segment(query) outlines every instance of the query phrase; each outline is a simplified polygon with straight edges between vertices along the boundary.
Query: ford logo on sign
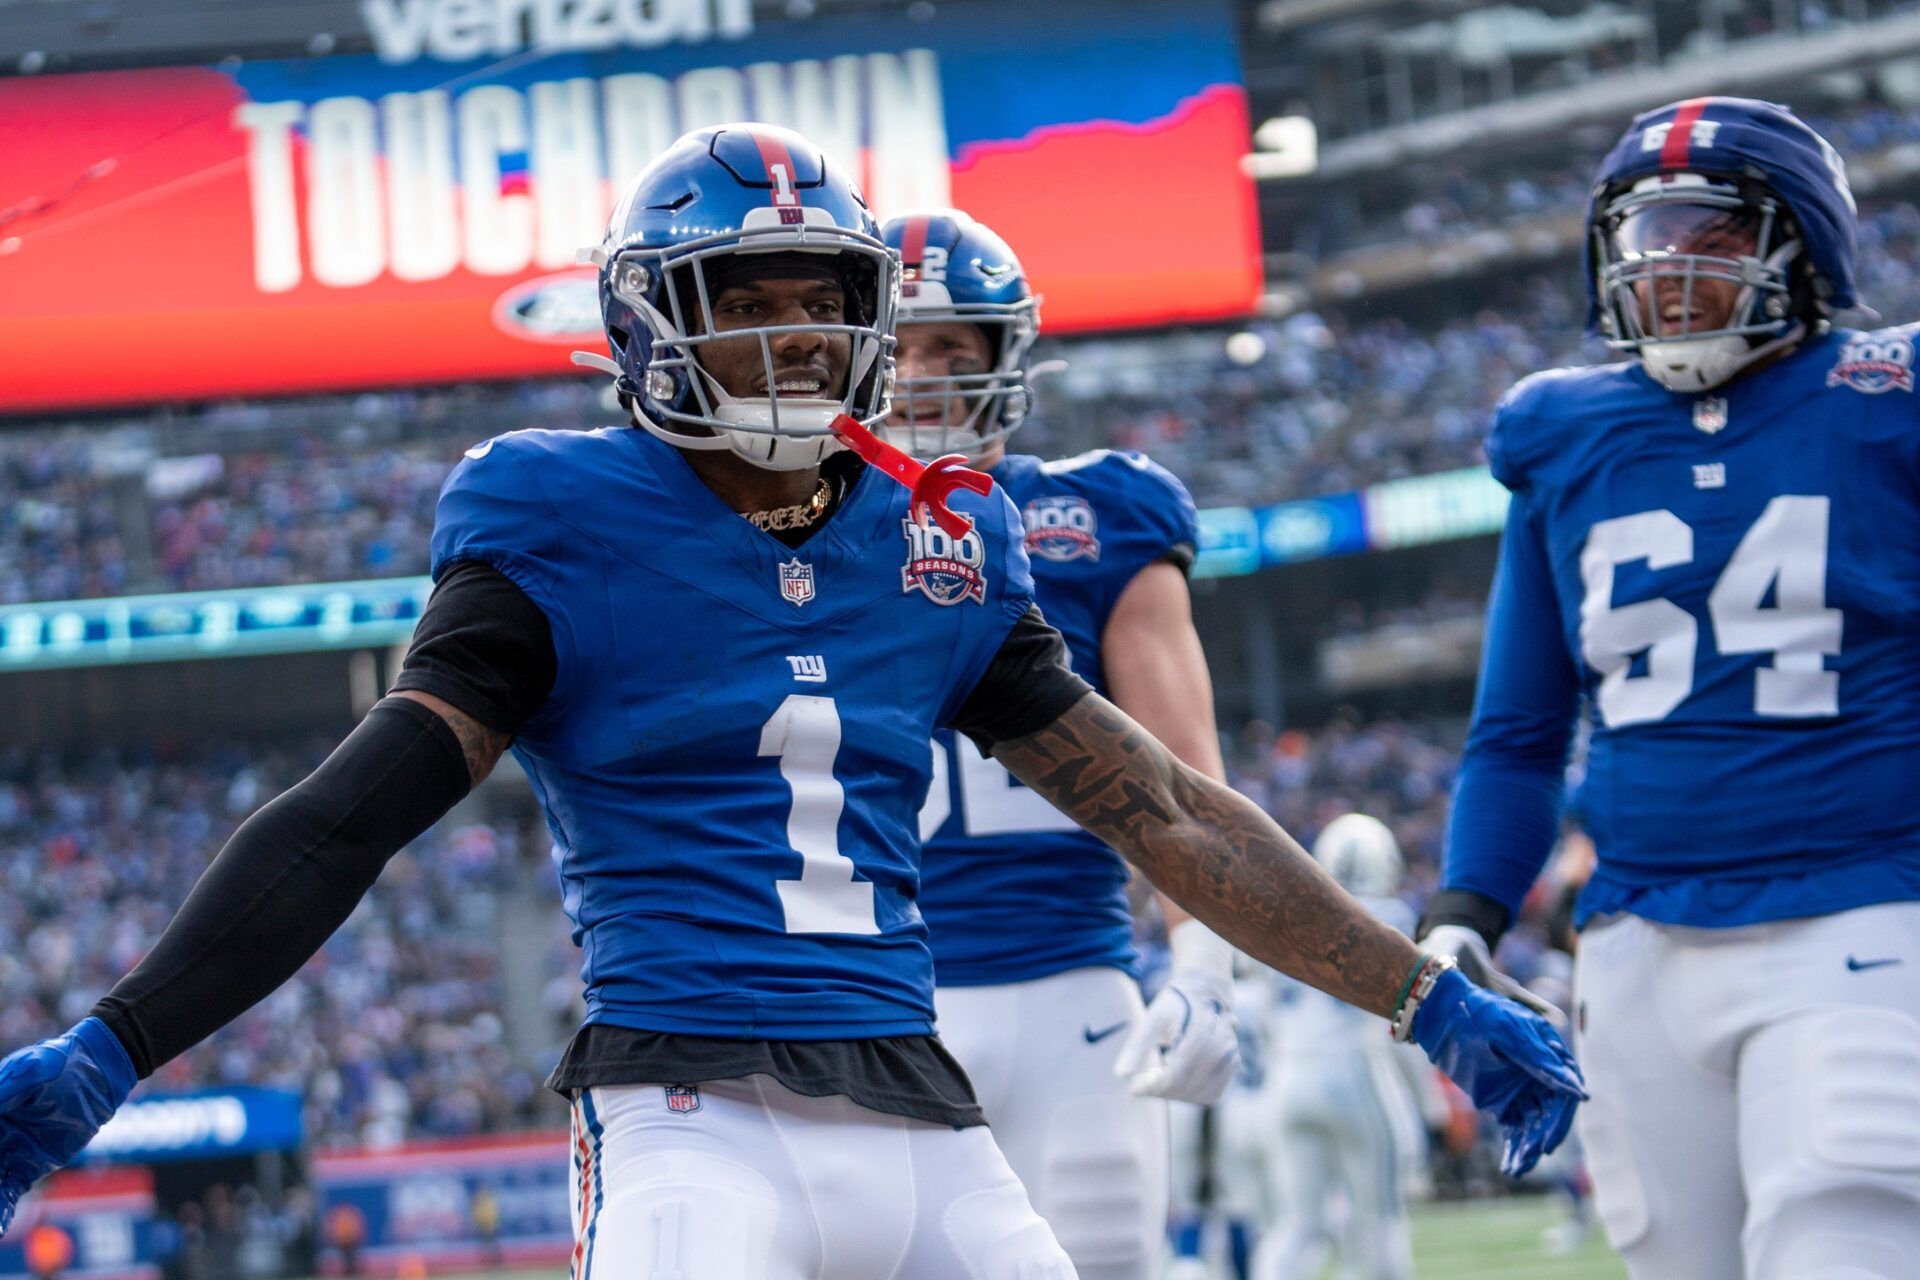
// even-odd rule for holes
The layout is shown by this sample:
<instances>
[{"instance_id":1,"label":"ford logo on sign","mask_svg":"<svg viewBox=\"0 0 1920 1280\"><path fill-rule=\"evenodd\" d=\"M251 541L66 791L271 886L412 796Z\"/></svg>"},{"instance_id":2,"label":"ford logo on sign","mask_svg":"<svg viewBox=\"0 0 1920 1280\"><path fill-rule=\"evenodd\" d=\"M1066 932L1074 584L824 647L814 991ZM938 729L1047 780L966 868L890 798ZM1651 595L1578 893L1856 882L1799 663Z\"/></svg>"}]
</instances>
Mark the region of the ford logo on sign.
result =
<instances>
[{"instance_id":1,"label":"ford logo on sign","mask_svg":"<svg viewBox=\"0 0 1920 1280\"><path fill-rule=\"evenodd\" d=\"M496 303L493 312L494 324L510 335L532 341L559 344L575 344L601 341L603 334L595 273L589 271L558 274L527 281L508 290Z\"/></svg>"},{"instance_id":2,"label":"ford logo on sign","mask_svg":"<svg viewBox=\"0 0 1920 1280\"><path fill-rule=\"evenodd\" d=\"M1333 522L1328 511L1318 503L1309 500L1277 505L1267 512L1263 541L1269 560L1278 563L1310 559L1326 554L1334 536Z\"/></svg>"}]
</instances>

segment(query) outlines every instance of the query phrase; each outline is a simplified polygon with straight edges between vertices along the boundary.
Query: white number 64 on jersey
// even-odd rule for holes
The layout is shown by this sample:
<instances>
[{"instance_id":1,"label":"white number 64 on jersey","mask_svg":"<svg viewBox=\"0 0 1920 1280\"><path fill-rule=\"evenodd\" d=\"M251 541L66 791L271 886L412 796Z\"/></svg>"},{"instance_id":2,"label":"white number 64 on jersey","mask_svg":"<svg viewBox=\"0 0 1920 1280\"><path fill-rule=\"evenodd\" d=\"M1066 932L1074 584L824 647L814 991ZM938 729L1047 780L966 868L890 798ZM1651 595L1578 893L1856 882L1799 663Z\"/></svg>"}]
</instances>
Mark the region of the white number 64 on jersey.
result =
<instances>
[{"instance_id":1,"label":"white number 64 on jersey","mask_svg":"<svg viewBox=\"0 0 1920 1280\"><path fill-rule=\"evenodd\" d=\"M1784 495L1774 498L1740 541L1708 598L1708 613L1720 654L1770 652L1774 661L1755 671L1754 712L1765 717L1817 717L1838 715L1839 674L1822 668L1824 657L1841 652L1843 612L1824 603L1831 501L1825 496ZM1580 630L1583 657L1601 676L1595 702L1608 728L1657 721L1676 709L1692 690L1699 629L1693 615L1671 601L1658 598L1616 607L1612 602L1616 567L1641 559L1656 571L1693 560L1693 530L1669 510L1659 509L1602 521L1591 528L1579 562L1584 586ZM1646 653L1645 674L1630 675L1634 654Z\"/></svg>"}]
</instances>

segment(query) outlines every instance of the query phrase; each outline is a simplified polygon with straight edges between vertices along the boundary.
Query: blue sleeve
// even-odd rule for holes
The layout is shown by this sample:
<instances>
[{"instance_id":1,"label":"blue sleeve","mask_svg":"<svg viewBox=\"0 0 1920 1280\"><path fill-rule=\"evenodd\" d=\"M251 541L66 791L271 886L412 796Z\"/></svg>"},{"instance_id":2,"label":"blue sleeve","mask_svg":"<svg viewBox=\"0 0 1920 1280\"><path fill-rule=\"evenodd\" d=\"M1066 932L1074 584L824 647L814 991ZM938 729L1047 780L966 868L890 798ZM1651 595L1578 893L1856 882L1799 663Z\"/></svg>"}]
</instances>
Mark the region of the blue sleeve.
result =
<instances>
[{"instance_id":1,"label":"blue sleeve","mask_svg":"<svg viewBox=\"0 0 1920 1280\"><path fill-rule=\"evenodd\" d=\"M436 581L455 563L475 561L491 565L538 598L551 595L553 554L549 545L556 532L555 516L538 482L538 459L527 458L512 440L495 438L468 450L444 482L437 504L431 546L431 572Z\"/></svg>"},{"instance_id":2,"label":"blue sleeve","mask_svg":"<svg viewBox=\"0 0 1920 1280\"><path fill-rule=\"evenodd\" d=\"M1189 492L1176 476L1140 453L1118 450L1110 456L1111 495L1103 501L1117 516L1117 528L1103 538L1102 556L1108 571L1100 575L1099 617L1109 617L1132 580L1148 566L1169 559L1185 573L1190 567L1199 539L1197 511Z\"/></svg>"},{"instance_id":3,"label":"blue sleeve","mask_svg":"<svg viewBox=\"0 0 1920 1280\"><path fill-rule=\"evenodd\" d=\"M1518 494L1510 506L1492 591L1474 716L1457 781L1447 836L1443 888L1468 890L1498 901L1514 913L1543 868L1557 837L1564 794L1564 773L1579 696L1578 674L1563 638L1547 554L1529 499Z\"/></svg>"},{"instance_id":4,"label":"blue sleeve","mask_svg":"<svg viewBox=\"0 0 1920 1280\"><path fill-rule=\"evenodd\" d=\"M1154 548L1152 560L1163 558L1180 548L1197 546L1199 536L1197 511L1190 493L1175 475L1143 455L1129 453L1122 455L1140 474L1138 502Z\"/></svg>"},{"instance_id":5,"label":"blue sleeve","mask_svg":"<svg viewBox=\"0 0 1920 1280\"><path fill-rule=\"evenodd\" d=\"M1484 448L1493 477L1515 494L1526 490L1530 483L1530 470L1535 461L1552 451L1555 433L1552 427L1560 418L1547 403L1563 371L1550 371L1525 377L1506 392L1496 406Z\"/></svg>"},{"instance_id":6,"label":"blue sleeve","mask_svg":"<svg viewBox=\"0 0 1920 1280\"><path fill-rule=\"evenodd\" d=\"M544 451L524 433L491 439L467 451L444 483L437 504L431 547L431 574L437 583L454 563L477 562L494 568L522 589L547 617L562 674L572 668L575 650L567 610L560 601L557 584L562 555L562 526L540 482Z\"/></svg>"}]
</instances>

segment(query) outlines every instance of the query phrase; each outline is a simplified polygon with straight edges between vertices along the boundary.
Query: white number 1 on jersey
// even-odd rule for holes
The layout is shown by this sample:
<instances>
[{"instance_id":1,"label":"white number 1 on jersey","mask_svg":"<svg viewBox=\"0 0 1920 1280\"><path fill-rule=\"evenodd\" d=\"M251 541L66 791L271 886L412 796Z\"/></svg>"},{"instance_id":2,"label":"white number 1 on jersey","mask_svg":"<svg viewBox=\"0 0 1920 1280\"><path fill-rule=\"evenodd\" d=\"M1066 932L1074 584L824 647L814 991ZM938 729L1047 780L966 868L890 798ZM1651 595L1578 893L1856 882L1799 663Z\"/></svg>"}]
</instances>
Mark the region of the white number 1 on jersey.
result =
<instances>
[{"instance_id":1,"label":"white number 1 on jersey","mask_svg":"<svg viewBox=\"0 0 1920 1280\"><path fill-rule=\"evenodd\" d=\"M779 769L792 794L786 833L789 844L802 858L800 879L775 881L787 933L879 934L872 883L855 880L855 863L839 851L838 824L844 808L844 789L832 771L841 742L841 722L833 698L795 694L787 696L763 727L757 755L779 757Z\"/></svg>"}]
</instances>

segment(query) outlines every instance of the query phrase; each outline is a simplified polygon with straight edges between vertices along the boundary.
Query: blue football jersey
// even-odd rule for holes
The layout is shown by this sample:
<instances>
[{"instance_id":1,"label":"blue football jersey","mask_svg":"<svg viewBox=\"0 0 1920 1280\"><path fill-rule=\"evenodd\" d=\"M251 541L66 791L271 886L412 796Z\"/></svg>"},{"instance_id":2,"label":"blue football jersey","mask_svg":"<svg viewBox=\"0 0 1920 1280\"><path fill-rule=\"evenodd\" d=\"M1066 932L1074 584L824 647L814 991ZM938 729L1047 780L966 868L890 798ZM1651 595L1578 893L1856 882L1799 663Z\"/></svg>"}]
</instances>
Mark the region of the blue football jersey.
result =
<instances>
[{"instance_id":1,"label":"blue football jersey","mask_svg":"<svg viewBox=\"0 0 1920 1280\"><path fill-rule=\"evenodd\" d=\"M1002 493L955 500L977 523L961 541L907 518L907 490L868 468L828 523L796 551L747 523L710 491L673 447L633 428L587 432L521 431L479 445L454 469L441 495L432 547L435 575L459 560L491 564L526 591L549 618L559 665L553 692L513 743L551 832L552 854L582 960L589 1022L715 1037L817 1040L928 1033L931 1026L931 960L918 907L918 809L931 777L930 734L956 712L1033 598L1016 512Z\"/></svg>"},{"instance_id":2,"label":"blue football jersey","mask_svg":"<svg viewBox=\"0 0 1920 1280\"><path fill-rule=\"evenodd\" d=\"M1920 564L1920 420L1913 393L1913 327L1866 333L1835 331L1710 395L1667 392L1634 364L1543 374L1520 383L1501 404L1487 449L1495 475L1514 493L1490 621L1479 705L1461 781L1460 806L1450 836L1447 882L1517 904L1543 857L1513 848L1551 839L1526 812L1500 815L1479 802L1481 783L1508 763L1565 751L1567 726L1583 701L1592 731L1580 808L1600 857L1578 913L1629 912L1670 923L1723 927L1920 897Z\"/></svg>"},{"instance_id":3,"label":"blue football jersey","mask_svg":"<svg viewBox=\"0 0 1920 1280\"><path fill-rule=\"evenodd\" d=\"M1112 964L1138 975L1125 890L1128 873L1122 857L1015 779L964 736L942 731L936 739L936 773L919 826L925 840L921 905L929 924L938 980L943 985L981 985L1031 980L1074 968ZM1075 672L1105 693L1100 637L1121 593L1142 568L1198 541L1194 503L1176 478L1140 454L1102 450L1051 463L1023 455L1007 456L991 474L1020 511L1039 604L1048 619L1066 638Z\"/></svg>"}]
</instances>

